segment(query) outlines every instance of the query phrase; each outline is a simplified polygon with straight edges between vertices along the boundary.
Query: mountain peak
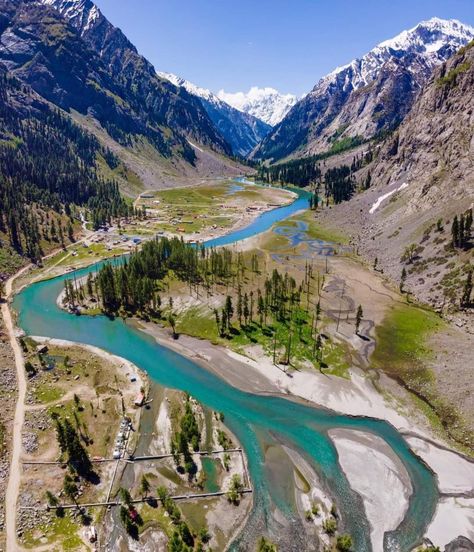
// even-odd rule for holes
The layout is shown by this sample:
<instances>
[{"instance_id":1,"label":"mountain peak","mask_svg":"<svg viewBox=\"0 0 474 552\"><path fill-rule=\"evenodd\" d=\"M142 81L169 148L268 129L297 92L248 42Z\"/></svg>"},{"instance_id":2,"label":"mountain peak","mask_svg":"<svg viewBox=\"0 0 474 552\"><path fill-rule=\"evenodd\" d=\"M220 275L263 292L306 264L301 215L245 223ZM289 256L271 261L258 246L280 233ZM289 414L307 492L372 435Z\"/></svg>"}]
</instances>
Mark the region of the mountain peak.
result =
<instances>
[{"instance_id":1,"label":"mountain peak","mask_svg":"<svg viewBox=\"0 0 474 552\"><path fill-rule=\"evenodd\" d=\"M391 39L382 42L373 50L388 48L394 50L405 50L409 48L417 47L421 49L425 49L427 53L435 53L445 45L448 40L454 42L460 42L464 43L469 40L474 36L474 28L457 20L447 20L436 17L421 22L411 29L402 32Z\"/></svg>"},{"instance_id":2,"label":"mountain peak","mask_svg":"<svg viewBox=\"0 0 474 552\"><path fill-rule=\"evenodd\" d=\"M247 112L237 109L218 97L209 90L198 86L183 78L171 73L163 72L158 72L158 76L169 81L177 87L183 88L190 94L198 98L211 119L224 137L228 141L235 155L247 156L266 135L272 127L260 119Z\"/></svg>"},{"instance_id":3,"label":"mountain peak","mask_svg":"<svg viewBox=\"0 0 474 552\"><path fill-rule=\"evenodd\" d=\"M187 80L172 73L160 71L157 71L158 76L170 82L176 86L186 89L189 93L202 99L204 99L213 103L218 103L221 101L210 90L200 87Z\"/></svg>"},{"instance_id":4,"label":"mountain peak","mask_svg":"<svg viewBox=\"0 0 474 552\"><path fill-rule=\"evenodd\" d=\"M347 73L346 81L354 89L358 89L371 83L377 76L381 67L393 59L398 60L404 57L416 56L425 65L427 70L432 71L434 67L445 61L459 49L474 38L474 28L457 20L447 20L434 17L428 20L421 22L411 29L405 30L394 37L380 43L363 57L355 59L349 63L336 69L321 79L320 83L314 88L313 93L322 84L331 85Z\"/></svg>"},{"instance_id":5,"label":"mountain peak","mask_svg":"<svg viewBox=\"0 0 474 552\"><path fill-rule=\"evenodd\" d=\"M102 15L98 7L90 0L40 0L41 3L52 7L59 11L69 22L83 34L92 28L95 23L102 17Z\"/></svg>"},{"instance_id":6,"label":"mountain peak","mask_svg":"<svg viewBox=\"0 0 474 552\"><path fill-rule=\"evenodd\" d=\"M291 108L299 100L294 94L283 94L273 88L269 87L260 88L255 86L250 88L248 92L243 92L229 93L222 90L218 92L217 97L242 112L248 113L270 125L274 126L282 120Z\"/></svg>"},{"instance_id":7,"label":"mountain peak","mask_svg":"<svg viewBox=\"0 0 474 552\"><path fill-rule=\"evenodd\" d=\"M291 155L303 156L330 151L336 141L345 139L350 143L360 142L394 129L403 120L420 91L425 85L436 68L452 56L474 38L474 28L455 20L432 18L379 44L368 53L335 70L319 80L310 93L296 104L274 131L267 136L254 154L255 158L279 159Z\"/></svg>"}]
</instances>

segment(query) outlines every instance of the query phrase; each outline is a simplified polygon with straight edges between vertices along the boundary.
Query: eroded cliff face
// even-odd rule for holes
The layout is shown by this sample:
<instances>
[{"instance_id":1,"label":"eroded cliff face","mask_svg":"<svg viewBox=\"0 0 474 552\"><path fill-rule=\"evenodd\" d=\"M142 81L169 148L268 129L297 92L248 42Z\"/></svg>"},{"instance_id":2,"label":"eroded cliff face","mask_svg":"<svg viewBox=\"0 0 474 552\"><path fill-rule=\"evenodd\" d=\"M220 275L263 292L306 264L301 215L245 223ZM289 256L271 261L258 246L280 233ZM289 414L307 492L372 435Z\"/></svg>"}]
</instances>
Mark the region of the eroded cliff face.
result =
<instances>
[{"instance_id":1,"label":"eroded cliff face","mask_svg":"<svg viewBox=\"0 0 474 552\"><path fill-rule=\"evenodd\" d=\"M384 185L404 181L408 183L406 207L408 213L438 208L455 200L472 200L474 187L474 44L463 49L437 70L404 122L392 138L382 149L373 171L374 180Z\"/></svg>"},{"instance_id":2,"label":"eroded cliff face","mask_svg":"<svg viewBox=\"0 0 474 552\"><path fill-rule=\"evenodd\" d=\"M357 194L349 201L321 214L326 221L339 224L347 229L360 252L373 262L377 259L377 266L398 283L403 269L407 272L405 288L418 298L441 310L454 312L460 325L468 327L469 311L459 312L463 286L470 268L474 264L472 238L468 239L465 247L452 248L451 228L454 217L465 213L474 206L474 43L470 43L438 68L416 101L403 123L383 144L377 147L375 161L355 176L362 183L369 170L372 177L372 185L369 190ZM407 249L410 245L413 251L407 256Z\"/></svg>"}]
</instances>

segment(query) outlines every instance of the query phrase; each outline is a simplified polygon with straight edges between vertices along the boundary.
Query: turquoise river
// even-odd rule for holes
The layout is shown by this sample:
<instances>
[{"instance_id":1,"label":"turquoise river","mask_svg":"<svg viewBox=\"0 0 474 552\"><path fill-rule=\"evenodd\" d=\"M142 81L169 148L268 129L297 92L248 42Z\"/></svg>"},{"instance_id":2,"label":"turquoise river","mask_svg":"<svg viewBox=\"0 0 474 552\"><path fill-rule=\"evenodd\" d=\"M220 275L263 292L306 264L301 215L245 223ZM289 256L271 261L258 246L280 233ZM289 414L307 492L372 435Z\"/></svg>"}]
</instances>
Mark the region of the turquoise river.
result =
<instances>
[{"instance_id":1,"label":"turquoise river","mask_svg":"<svg viewBox=\"0 0 474 552\"><path fill-rule=\"evenodd\" d=\"M265 465L260 435L270 435L294 448L310 463L334 498L344 524L344 529L354 538L354 551L371 552L370 528L358 495L352 491L339 465L337 451L326 433L333 428L346 428L370 432L384 439L402 461L412 479L413 491L405 518L396 530L385 535L384 550L406 552L419 544L437 504L438 492L434 476L422 461L413 454L400 434L388 423L375 419L341 415L331 411L281 397L249 394L233 387L215 375L188 359L158 344L153 338L120 319L112 320L104 316L89 317L73 315L57 307L56 300L68 275L30 285L15 297L14 308L18 315L18 325L29 335L51 337L96 346L129 360L148 373L150 377L163 386L185 390L211 409L224 413L226 423L240 441L246 453L253 487L253 507L246 528L259 527L269 519L271 508L276 505L290 521L296 518L293 504L279 486L272 482ZM208 243L215 246L231 244L269 229L276 222L284 219L307 206L307 196L302 192L291 205L262 214L248 227ZM95 265L76 271L77 279L98 268ZM231 548L239 550L238 538Z\"/></svg>"}]
</instances>

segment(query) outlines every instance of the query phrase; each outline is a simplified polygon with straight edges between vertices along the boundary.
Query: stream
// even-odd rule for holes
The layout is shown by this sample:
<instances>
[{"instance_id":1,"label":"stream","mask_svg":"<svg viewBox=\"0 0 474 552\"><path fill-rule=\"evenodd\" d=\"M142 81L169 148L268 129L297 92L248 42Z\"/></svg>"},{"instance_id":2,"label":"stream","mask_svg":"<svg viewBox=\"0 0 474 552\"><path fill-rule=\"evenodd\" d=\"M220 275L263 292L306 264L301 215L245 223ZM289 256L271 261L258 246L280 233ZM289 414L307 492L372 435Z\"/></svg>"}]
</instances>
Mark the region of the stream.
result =
<instances>
[{"instance_id":1,"label":"stream","mask_svg":"<svg viewBox=\"0 0 474 552\"><path fill-rule=\"evenodd\" d=\"M405 466L411 479L413 491L405 518L397 529L385 535L384 548L387 552L406 552L419 544L434 513L438 498L438 491L434 475L412 451L399 433L387 422L369 418L347 416L286 398L250 394L233 387L209 371L177 353L158 344L153 338L121 319L112 320L104 316L89 317L70 314L56 306L56 298L63 289L64 279L72 277L70 273L59 277L30 285L16 296L13 305L18 315L18 325L29 335L63 339L95 346L127 359L145 371L151 378L162 386L186 391L206 406L225 415L225 423L240 441L246 453L253 487L253 508L243 533L252 530L257 531L269 522L273 509L278 508L290 525L299 523L293 500L284 490L284 485L274 485L265 464L265 450L262 444L262 435L266 441L283 442L297 451L309 462L335 500L346 532L351 534L356 552L371 552L370 529L360 497L351 488L339 465L337 452L327 433L331 428L345 428L373 433L386 441ZM249 226L208 242L207 246L229 245L267 230L275 223L288 217L308 206L308 195L300 191L293 204L263 213ZM80 278L96 270L100 264L75 271L76 277ZM240 536L230 548L239 551ZM326 253L330 243L319 248ZM304 227L298 227L297 231L304 234ZM313 254L318 254L316 245Z\"/></svg>"}]
</instances>

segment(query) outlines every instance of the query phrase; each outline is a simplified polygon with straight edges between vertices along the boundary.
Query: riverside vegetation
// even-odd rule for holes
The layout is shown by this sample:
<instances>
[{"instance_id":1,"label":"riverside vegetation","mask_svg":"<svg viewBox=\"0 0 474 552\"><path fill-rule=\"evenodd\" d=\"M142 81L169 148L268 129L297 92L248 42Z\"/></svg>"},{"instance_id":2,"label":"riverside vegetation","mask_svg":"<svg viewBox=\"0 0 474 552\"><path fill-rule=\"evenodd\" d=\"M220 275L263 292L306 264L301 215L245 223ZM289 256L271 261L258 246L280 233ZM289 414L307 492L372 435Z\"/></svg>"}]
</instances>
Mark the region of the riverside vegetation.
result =
<instances>
[{"instance_id":1,"label":"riverside vegetation","mask_svg":"<svg viewBox=\"0 0 474 552\"><path fill-rule=\"evenodd\" d=\"M192 310L179 320L180 328L185 331L199 319L201 328L210 334L206 336L240 345L259 343L271 354L273 361L288 366L307 361L322 369L331 364L338 367L341 376L346 365L343 350L322 333L322 313L319 299L326 276L314 270L311 264L306 263L304 277L300 283L286 272L282 274L275 268L269 277L260 267L261 260L258 254L233 253L230 249L197 248L177 238L163 238L147 242L140 251L134 253L119 266L105 264L95 276L89 274L85 285L76 285L71 279L65 282L64 303L74 308L79 303L86 303L92 310L98 302L108 315L137 315L146 320L167 322L177 337L177 317L173 310L173 300L171 295L167 304L163 304L160 292L164 292L177 280L188 286L191 295L212 297L224 293L225 299L220 308L216 306L209 310L211 315L204 318ZM362 315L361 308L355 324L357 331Z\"/></svg>"}]
</instances>

